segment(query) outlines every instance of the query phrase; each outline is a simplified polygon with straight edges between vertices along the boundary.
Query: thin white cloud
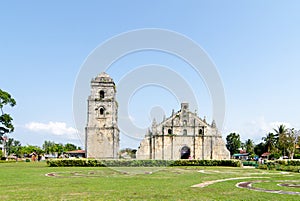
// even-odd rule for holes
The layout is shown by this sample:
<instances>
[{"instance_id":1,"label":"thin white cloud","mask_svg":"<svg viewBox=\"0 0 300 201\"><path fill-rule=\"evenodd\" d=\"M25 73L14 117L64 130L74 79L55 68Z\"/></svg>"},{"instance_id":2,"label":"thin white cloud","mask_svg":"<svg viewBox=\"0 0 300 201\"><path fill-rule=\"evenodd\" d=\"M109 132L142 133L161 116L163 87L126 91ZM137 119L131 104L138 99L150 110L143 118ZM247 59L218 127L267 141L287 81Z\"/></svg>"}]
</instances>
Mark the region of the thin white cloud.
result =
<instances>
[{"instance_id":1,"label":"thin white cloud","mask_svg":"<svg viewBox=\"0 0 300 201\"><path fill-rule=\"evenodd\" d=\"M49 133L60 136L63 135L72 135L77 136L78 132L75 128L69 127L67 127L66 123L62 122L53 122L51 121L47 123L33 122L31 122L25 125L25 129L26 128L31 131L36 132L44 132Z\"/></svg>"}]
</instances>

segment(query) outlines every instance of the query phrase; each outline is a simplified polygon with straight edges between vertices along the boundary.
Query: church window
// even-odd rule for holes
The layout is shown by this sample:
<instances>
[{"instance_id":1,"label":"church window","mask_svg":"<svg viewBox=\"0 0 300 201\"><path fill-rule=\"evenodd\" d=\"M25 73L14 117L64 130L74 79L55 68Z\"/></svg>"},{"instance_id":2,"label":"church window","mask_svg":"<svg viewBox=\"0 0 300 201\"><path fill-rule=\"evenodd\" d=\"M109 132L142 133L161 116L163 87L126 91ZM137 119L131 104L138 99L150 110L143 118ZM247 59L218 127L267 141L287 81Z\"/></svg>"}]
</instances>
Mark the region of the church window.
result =
<instances>
[{"instance_id":1,"label":"church window","mask_svg":"<svg viewBox=\"0 0 300 201\"><path fill-rule=\"evenodd\" d=\"M183 131L183 135L187 135L187 130L185 128Z\"/></svg>"},{"instance_id":2,"label":"church window","mask_svg":"<svg viewBox=\"0 0 300 201\"><path fill-rule=\"evenodd\" d=\"M186 126L187 125L187 121L185 119L183 122L183 126Z\"/></svg>"},{"instance_id":3,"label":"church window","mask_svg":"<svg viewBox=\"0 0 300 201\"><path fill-rule=\"evenodd\" d=\"M100 108L100 115L104 115L104 108Z\"/></svg>"},{"instance_id":4,"label":"church window","mask_svg":"<svg viewBox=\"0 0 300 201\"><path fill-rule=\"evenodd\" d=\"M99 94L100 94L100 99L103 99L104 97L105 92L102 90L101 90Z\"/></svg>"},{"instance_id":5,"label":"church window","mask_svg":"<svg viewBox=\"0 0 300 201\"><path fill-rule=\"evenodd\" d=\"M199 129L199 135L202 135L203 134L203 130L201 129Z\"/></svg>"},{"instance_id":6,"label":"church window","mask_svg":"<svg viewBox=\"0 0 300 201\"><path fill-rule=\"evenodd\" d=\"M168 129L168 134L172 134L172 129Z\"/></svg>"}]
</instances>

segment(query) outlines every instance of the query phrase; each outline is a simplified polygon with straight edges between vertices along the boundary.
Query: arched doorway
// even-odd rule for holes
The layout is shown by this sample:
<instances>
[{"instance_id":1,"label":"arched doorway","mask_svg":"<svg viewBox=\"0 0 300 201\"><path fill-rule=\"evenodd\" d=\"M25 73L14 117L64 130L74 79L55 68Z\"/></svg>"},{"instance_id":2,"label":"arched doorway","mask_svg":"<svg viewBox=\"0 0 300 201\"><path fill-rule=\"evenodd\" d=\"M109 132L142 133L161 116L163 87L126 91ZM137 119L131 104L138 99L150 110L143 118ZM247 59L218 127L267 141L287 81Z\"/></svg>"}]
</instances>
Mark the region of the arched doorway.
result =
<instances>
[{"instance_id":1,"label":"arched doorway","mask_svg":"<svg viewBox=\"0 0 300 201\"><path fill-rule=\"evenodd\" d=\"M190 148L187 146L183 146L181 150L181 159L188 159L190 156Z\"/></svg>"}]
</instances>

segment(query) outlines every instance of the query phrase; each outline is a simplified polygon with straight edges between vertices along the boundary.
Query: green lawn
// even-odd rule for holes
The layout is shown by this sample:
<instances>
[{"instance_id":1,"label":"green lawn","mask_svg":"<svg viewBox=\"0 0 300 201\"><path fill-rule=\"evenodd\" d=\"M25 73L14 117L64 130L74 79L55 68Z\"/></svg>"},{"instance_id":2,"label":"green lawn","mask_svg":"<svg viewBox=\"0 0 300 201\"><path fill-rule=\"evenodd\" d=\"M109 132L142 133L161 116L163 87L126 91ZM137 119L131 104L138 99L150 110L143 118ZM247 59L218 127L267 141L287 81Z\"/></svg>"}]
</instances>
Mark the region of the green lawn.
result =
<instances>
[{"instance_id":1,"label":"green lawn","mask_svg":"<svg viewBox=\"0 0 300 201\"><path fill-rule=\"evenodd\" d=\"M300 195L286 195L253 191L248 189L236 188L237 182L261 180L266 182L254 183L254 187L272 190L282 190L290 192L300 192L300 188L283 187L276 185L279 183L285 183L300 184L300 174L296 173L282 174L281 172L260 170L256 169L219 167L178 167L156 168L120 168L84 167L47 167L45 162L30 163L20 162L18 163L0 163L0 200L273 200L300 200ZM231 180L215 183L202 188L190 186L204 182L238 177L264 177L262 178L248 178L236 180ZM48 173L53 176L45 176Z\"/></svg>"}]
</instances>

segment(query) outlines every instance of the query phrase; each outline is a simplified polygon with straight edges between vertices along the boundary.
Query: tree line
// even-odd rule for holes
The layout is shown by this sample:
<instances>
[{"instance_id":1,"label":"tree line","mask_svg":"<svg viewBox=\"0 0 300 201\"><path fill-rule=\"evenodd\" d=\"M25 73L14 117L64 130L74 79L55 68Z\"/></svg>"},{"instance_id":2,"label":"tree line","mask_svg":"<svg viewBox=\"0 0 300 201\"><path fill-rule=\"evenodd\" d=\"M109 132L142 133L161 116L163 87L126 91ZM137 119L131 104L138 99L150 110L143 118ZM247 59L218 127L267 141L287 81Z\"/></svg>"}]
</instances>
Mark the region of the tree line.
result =
<instances>
[{"instance_id":1,"label":"tree line","mask_svg":"<svg viewBox=\"0 0 300 201\"><path fill-rule=\"evenodd\" d=\"M13 154L19 157L25 156L30 154L34 152L39 155L42 154L47 154L56 153L59 155L67 151L71 151L76 150L81 148L73 144L69 143L65 144L52 142L53 141L44 141L42 148L37 146L30 145L22 146L20 141L8 137L5 135L14 131L14 127L12 123L13 119L10 114L4 112L4 106L8 106L13 107L16 105L16 100L7 92L0 89L0 144L3 144L7 156ZM2 151L0 148L0 157L3 155Z\"/></svg>"},{"instance_id":2,"label":"tree line","mask_svg":"<svg viewBox=\"0 0 300 201\"><path fill-rule=\"evenodd\" d=\"M240 135L237 133L230 133L226 138L226 146L232 156L234 154L240 153L240 150L243 150L253 157L255 156L260 156L264 153L268 152L270 160L272 158L277 159L281 157L287 157L291 159L296 158L300 158L300 150L296 148L300 146L300 142L298 138L300 131L298 131L293 128L288 128L282 124L275 128L274 127L273 132L266 133L266 136L262 137L262 142L255 144L252 139L247 139L244 143L240 139Z\"/></svg>"},{"instance_id":3,"label":"tree line","mask_svg":"<svg viewBox=\"0 0 300 201\"><path fill-rule=\"evenodd\" d=\"M64 144L60 143L56 143L52 141L44 141L42 147L31 145L22 146L20 142L21 141L15 140L12 138L8 138L5 143L5 147L6 153L7 156L12 155L19 157L24 157L28 156L32 153L35 152L37 155L52 154L56 153L58 156L66 152L81 149L81 148L76 146L76 145L70 143ZM0 157L1 156L5 153L1 153L2 152L0 149ZM3 143L3 140L0 142Z\"/></svg>"}]
</instances>

